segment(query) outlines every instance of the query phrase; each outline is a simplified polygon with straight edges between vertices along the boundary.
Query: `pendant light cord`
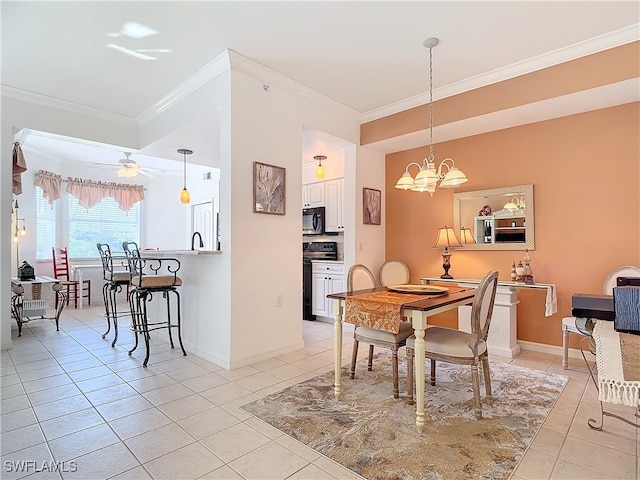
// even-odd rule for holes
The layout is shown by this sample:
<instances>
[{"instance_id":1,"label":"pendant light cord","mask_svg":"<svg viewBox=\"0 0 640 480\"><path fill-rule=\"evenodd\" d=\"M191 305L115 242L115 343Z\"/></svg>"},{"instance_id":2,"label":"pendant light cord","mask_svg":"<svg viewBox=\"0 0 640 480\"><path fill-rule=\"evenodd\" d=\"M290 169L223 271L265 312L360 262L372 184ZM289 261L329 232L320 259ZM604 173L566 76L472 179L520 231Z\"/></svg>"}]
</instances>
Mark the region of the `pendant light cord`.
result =
<instances>
[{"instance_id":1,"label":"pendant light cord","mask_svg":"<svg viewBox=\"0 0 640 480\"><path fill-rule=\"evenodd\" d=\"M429 91L430 95L429 106L429 116L430 138L430 148L429 155L428 159L429 163L434 163L433 144L433 84L432 53L433 47L429 47Z\"/></svg>"}]
</instances>

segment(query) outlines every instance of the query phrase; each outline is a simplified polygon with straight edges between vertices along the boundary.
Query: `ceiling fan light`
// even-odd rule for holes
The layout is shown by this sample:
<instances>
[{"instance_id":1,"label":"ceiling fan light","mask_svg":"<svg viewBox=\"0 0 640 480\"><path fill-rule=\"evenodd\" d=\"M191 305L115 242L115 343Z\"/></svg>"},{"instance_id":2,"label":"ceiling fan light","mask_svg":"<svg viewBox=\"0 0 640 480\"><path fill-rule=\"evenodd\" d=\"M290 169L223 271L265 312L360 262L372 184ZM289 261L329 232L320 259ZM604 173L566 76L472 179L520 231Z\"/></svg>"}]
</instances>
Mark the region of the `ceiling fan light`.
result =
<instances>
[{"instance_id":1,"label":"ceiling fan light","mask_svg":"<svg viewBox=\"0 0 640 480\"><path fill-rule=\"evenodd\" d=\"M117 176L120 177L128 178L132 178L138 175L138 168L124 165L122 165L117 171Z\"/></svg>"}]
</instances>

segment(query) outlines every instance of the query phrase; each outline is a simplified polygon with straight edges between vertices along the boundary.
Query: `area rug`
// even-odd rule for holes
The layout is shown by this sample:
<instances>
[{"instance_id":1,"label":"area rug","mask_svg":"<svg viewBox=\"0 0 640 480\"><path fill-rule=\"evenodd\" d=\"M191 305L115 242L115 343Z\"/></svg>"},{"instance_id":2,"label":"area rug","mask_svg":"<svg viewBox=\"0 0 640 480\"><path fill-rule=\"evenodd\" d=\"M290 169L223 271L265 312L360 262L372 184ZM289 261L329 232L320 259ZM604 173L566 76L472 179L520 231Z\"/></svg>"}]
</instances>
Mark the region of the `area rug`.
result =
<instances>
[{"instance_id":1,"label":"area rug","mask_svg":"<svg viewBox=\"0 0 640 480\"><path fill-rule=\"evenodd\" d=\"M329 372L242 406L246 411L360 475L370 480L383 479L505 479L510 476L559 396L567 381L567 377L500 363L491 363L491 379L494 405L483 404L483 420L475 420L470 367L438 363L436 386L427 385L425 395L425 430L418 434L415 427L415 406L406 404L406 362L400 364L401 398L393 399L389 356L381 352L374 360L374 371L368 372L365 365L359 363L355 379L351 380L345 367L342 373L342 394L339 402L333 396L333 372Z\"/></svg>"}]
</instances>

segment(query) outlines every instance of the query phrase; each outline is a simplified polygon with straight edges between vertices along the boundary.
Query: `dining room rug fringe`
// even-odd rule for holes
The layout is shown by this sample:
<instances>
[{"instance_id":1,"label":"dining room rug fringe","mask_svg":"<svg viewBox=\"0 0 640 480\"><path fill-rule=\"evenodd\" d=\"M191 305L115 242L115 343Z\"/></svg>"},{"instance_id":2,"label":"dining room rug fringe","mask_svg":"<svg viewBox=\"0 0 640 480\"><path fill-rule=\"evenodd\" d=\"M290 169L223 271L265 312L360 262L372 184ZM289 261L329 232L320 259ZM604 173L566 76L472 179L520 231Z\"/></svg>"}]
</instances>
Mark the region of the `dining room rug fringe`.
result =
<instances>
[{"instance_id":1,"label":"dining room rug fringe","mask_svg":"<svg viewBox=\"0 0 640 480\"><path fill-rule=\"evenodd\" d=\"M350 379L348 369L342 369L342 397L336 402L333 393L334 375L332 371L241 406L244 410L358 474L370 480L395 479L506 479L511 475L557 400L567 382L567 377L507 364L491 363L492 405L485 401L483 384L483 420L475 420L470 367L437 362L436 386L427 385L425 395L425 429L420 435L415 429L415 406L406 404L406 361L400 364L401 398L393 399L389 354L382 351L375 356L373 371L367 371L365 362L359 363L355 379ZM429 361L425 367L429 375Z\"/></svg>"}]
</instances>

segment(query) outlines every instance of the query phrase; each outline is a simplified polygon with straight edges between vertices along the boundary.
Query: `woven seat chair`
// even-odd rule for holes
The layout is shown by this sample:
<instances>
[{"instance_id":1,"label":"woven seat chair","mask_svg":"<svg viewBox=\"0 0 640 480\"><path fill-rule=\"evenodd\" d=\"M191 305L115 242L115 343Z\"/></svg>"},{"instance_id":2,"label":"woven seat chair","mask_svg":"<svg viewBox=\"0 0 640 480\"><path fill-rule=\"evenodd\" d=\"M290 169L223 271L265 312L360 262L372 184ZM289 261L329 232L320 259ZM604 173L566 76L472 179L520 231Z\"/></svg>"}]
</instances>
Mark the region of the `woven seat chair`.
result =
<instances>
[{"instance_id":1,"label":"woven seat chair","mask_svg":"<svg viewBox=\"0 0 640 480\"><path fill-rule=\"evenodd\" d=\"M172 329L177 329L179 343L184 356L187 355L182 342L181 333L181 312L180 295L176 287L182 286L182 280L177 274L180 268L180 260L173 258L142 258L136 242L123 242L123 249L126 255L131 275L131 291L128 295L133 327L135 334L135 345L129 352L130 356L138 345L138 334L143 335L147 352L142 366L147 367L150 353L149 332L159 329L167 329L171 348L174 348ZM155 294L160 294L166 303L166 319L150 322L148 315L148 305L152 300ZM176 322L172 323L170 301L172 293L176 301Z\"/></svg>"}]
</instances>

